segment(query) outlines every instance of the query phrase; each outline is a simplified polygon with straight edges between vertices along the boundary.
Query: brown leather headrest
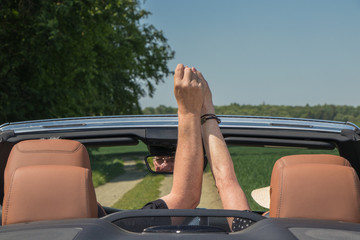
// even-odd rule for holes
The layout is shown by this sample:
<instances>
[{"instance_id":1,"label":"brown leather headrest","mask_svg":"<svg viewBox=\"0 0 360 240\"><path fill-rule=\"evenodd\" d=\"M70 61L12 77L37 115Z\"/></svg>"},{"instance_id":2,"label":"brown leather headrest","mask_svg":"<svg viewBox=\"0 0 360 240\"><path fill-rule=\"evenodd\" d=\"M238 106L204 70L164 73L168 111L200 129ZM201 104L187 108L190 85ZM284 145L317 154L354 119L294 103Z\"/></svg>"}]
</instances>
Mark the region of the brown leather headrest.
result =
<instances>
[{"instance_id":1,"label":"brown leather headrest","mask_svg":"<svg viewBox=\"0 0 360 240\"><path fill-rule=\"evenodd\" d=\"M7 162L4 175L3 224L28 221L49 220L55 219L97 217L97 203L91 175L91 170L89 157L86 148L79 142L70 140L54 139L30 140L17 143L12 149Z\"/></svg>"},{"instance_id":2,"label":"brown leather headrest","mask_svg":"<svg viewBox=\"0 0 360 240\"><path fill-rule=\"evenodd\" d=\"M279 167L296 164L312 164L316 163L321 164L331 164L347 166L351 166L348 160L340 156L327 154L300 154L298 155L293 155L285 156L281 158L275 163L274 168Z\"/></svg>"},{"instance_id":3,"label":"brown leather headrest","mask_svg":"<svg viewBox=\"0 0 360 240\"><path fill-rule=\"evenodd\" d=\"M328 220L337 220L353 222L360 222L360 188L359 179L355 171L345 159L339 156L325 155L318 156L314 155L303 155L305 158L300 155L288 156L278 160L274 166L271 181L270 217L323 219Z\"/></svg>"},{"instance_id":4,"label":"brown leather headrest","mask_svg":"<svg viewBox=\"0 0 360 240\"><path fill-rule=\"evenodd\" d=\"M94 190L91 179L91 173L89 169L72 166L41 165L43 166L29 166L18 168L14 173L10 181L10 189L5 195L3 209L3 225L45 220L53 220L75 218L97 218L97 204Z\"/></svg>"},{"instance_id":5,"label":"brown leather headrest","mask_svg":"<svg viewBox=\"0 0 360 240\"><path fill-rule=\"evenodd\" d=\"M73 140L53 139L43 139L41 140L29 140L20 142L15 145L14 146L9 156L4 175L4 191L7 190L11 176L16 169L21 167L35 165L60 165L77 166L90 169L90 162L87 150L81 143Z\"/></svg>"}]
</instances>

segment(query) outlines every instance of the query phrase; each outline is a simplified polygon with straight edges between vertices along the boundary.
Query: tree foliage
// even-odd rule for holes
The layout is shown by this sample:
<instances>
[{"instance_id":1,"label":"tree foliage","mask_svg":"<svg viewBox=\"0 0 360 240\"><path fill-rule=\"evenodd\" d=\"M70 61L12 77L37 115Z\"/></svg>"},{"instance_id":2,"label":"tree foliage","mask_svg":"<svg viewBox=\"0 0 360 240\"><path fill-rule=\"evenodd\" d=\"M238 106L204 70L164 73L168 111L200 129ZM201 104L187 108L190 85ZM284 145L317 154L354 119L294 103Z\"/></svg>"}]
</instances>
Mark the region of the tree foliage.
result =
<instances>
[{"instance_id":1,"label":"tree foliage","mask_svg":"<svg viewBox=\"0 0 360 240\"><path fill-rule=\"evenodd\" d=\"M59 0L6 0L1 3L0 16L0 122L46 118L92 115L131 114L140 112L139 98L148 94L152 96L156 85L166 76L170 73L166 62L175 55L171 50L164 35L152 25L141 23L150 13L140 8L139 0L73 0L69 1Z\"/></svg>"},{"instance_id":2,"label":"tree foliage","mask_svg":"<svg viewBox=\"0 0 360 240\"><path fill-rule=\"evenodd\" d=\"M160 114L176 114L177 112L177 108L175 108L168 106L163 105L159 105L159 106L155 108L151 107L144 108L143 110L143 114L149 115Z\"/></svg>"},{"instance_id":3,"label":"tree foliage","mask_svg":"<svg viewBox=\"0 0 360 240\"><path fill-rule=\"evenodd\" d=\"M288 117L295 118L304 118L328 120L341 121L347 121L352 122L360 126L360 106L356 107L352 106L340 105L329 105L329 104L310 106L309 105L303 106L289 106L269 105L265 104L259 105L240 105L236 103L231 103L233 104L222 106L215 106L215 110L218 115L235 115L258 116ZM161 105L155 108L148 107L143 110L143 114L177 114L177 108L168 107Z\"/></svg>"}]
</instances>

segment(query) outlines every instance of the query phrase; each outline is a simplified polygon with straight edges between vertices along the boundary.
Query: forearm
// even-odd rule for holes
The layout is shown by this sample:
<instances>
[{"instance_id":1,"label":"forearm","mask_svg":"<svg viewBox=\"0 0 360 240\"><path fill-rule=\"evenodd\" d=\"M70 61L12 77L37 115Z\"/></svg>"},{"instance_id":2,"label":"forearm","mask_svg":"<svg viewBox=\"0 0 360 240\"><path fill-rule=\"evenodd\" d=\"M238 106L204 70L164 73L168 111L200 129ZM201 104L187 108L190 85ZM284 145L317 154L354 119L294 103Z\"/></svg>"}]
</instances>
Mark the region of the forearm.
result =
<instances>
[{"instance_id":1,"label":"forearm","mask_svg":"<svg viewBox=\"0 0 360 240\"><path fill-rule=\"evenodd\" d=\"M203 124L202 129L202 134L205 148L208 159L215 179L216 185L220 195L224 209L249 210L249 206L245 195L237 180L234 169L232 160L230 154L228 150L217 122L214 120L208 120Z\"/></svg>"},{"instance_id":2,"label":"forearm","mask_svg":"<svg viewBox=\"0 0 360 240\"><path fill-rule=\"evenodd\" d=\"M200 200L202 180L203 158L203 153L200 146L202 145L200 130L200 114L196 114L192 113L188 114L183 114L179 113L178 118L178 139L173 178L173 184L171 193L163 198L170 209L179 208L195 208Z\"/></svg>"}]
</instances>

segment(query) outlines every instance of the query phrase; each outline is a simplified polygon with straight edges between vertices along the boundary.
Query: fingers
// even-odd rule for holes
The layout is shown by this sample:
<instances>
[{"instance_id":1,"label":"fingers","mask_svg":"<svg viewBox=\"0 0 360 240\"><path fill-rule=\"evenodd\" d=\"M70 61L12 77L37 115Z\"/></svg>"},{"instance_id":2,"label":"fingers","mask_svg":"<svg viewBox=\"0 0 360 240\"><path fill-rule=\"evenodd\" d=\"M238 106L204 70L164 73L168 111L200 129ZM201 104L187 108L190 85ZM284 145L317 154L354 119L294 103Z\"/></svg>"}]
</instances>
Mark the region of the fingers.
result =
<instances>
[{"instance_id":1,"label":"fingers","mask_svg":"<svg viewBox=\"0 0 360 240\"><path fill-rule=\"evenodd\" d=\"M185 68L183 64L178 64L175 70L174 79L176 81L182 80L184 76L184 68Z\"/></svg>"},{"instance_id":2,"label":"fingers","mask_svg":"<svg viewBox=\"0 0 360 240\"><path fill-rule=\"evenodd\" d=\"M200 83L202 83L203 87L208 88L208 84L204 77L203 77L202 73L195 68L193 66L192 70L198 80L196 80Z\"/></svg>"},{"instance_id":3,"label":"fingers","mask_svg":"<svg viewBox=\"0 0 360 240\"><path fill-rule=\"evenodd\" d=\"M197 76L199 84L201 87L203 91L203 98L202 115L212 113L210 114L215 114L215 111L212 100L212 96L210 88L208 83L205 79L201 72L194 68L192 68L193 73Z\"/></svg>"},{"instance_id":4,"label":"fingers","mask_svg":"<svg viewBox=\"0 0 360 240\"><path fill-rule=\"evenodd\" d=\"M193 78L193 74L191 69L187 67L185 67L184 74L184 78L182 79L188 81L186 82L191 82L192 78Z\"/></svg>"},{"instance_id":5,"label":"fingers","mask_svg":"<svg viewBox=\"0 0 360 240\"><path fill-rule=\"evenodd\" d=\"M192 82L190 81L195 80L199 82L196 74L196 70L194 67L192 68L187 67L182 64L178 64L175 70L174 79L176 81L186 80L187 83Z\"/></svg>"},{"instance_id":6,"label":"fingers","mask_svg":"<svg viewBox=\"0 0 360 240\"><path fill-rule=\"evenodd\" d=\"M192 68L179 64L175 70L174 79L174 94L177 101L178 107L178 114L183 114L200 115L204 98L204 92L203 85L201 80L196 73L196 69Z\"/></svg>"},{"instance_id":7,"label":"fingers","mask_svg":"<svg viewBox=\"0 0 360 240\"><path fill-rule=\"evenodd\" d=\"M206 82L205 78L204 77L201 72L197 71L198 74L201 79Z\"/></svg>"},{"instance_id":8,"label":"fingers","mask_svg":"<svg viewBox=\"0 0 360 240\"><path fill-rule=\"evenodd\" d=\"M174 79L175 83L175 87L177 87L181 85L186 86L186 85L191 86L201 86L199 87L204 88L208 87L208 85L203 76L195 67L190 68L182 64L178 64L175 70Z\"/></svg>"}]
</instances>

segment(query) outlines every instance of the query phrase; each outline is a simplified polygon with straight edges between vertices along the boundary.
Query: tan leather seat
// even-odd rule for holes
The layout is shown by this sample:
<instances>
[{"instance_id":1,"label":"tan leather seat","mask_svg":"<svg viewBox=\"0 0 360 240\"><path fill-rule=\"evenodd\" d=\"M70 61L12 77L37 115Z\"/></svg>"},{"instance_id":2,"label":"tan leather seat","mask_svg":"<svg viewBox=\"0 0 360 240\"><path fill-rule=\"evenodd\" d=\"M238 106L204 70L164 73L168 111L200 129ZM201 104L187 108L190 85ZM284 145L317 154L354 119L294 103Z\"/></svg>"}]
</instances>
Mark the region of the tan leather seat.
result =
<instances>
[{"instance_id":1,"label":"tan leather seat","mask_svg":"<svg viewBox=\"0 0 360 240\"><path fill-rule=\"evenodd\" d=\"M86 148L79 142L68 140L53 139L51 140L31 140L21 142L15 145L10 153L4 176L5 193L3 204L2 219L3 225L15 223L27 222L43 220L51 220L60 219L98 217L98 210L94 188L92 182L89 157Z\"/></svg>"},{"instance_id":2,"label":"tan leather seat","mask_svg":"<svg viewBox=\"0 0 360 240\"><path fill-rule=\"evenodd\" d=\"M358 176L347 160L339 156L327 155L294 155L284 157L278 160L274 166L271 179L270 194L270 217L293 218L305 218L331 220L336 220L352 222L360 222L360 185Z\"/></svg>"},{"instance_id":3,"label":"tan leather seat","mask_svg":"<svg viewBox=\"0 0 360 240\"><path fill-rule=\"evenodd\" d=\"M86 148L79 142L70 140L58 139L43 139L39 140L29 140L20 142L14 145L9 156L4 175L4 188L7 190L11 176L16 169L21 167L35 165L63 165L76 166L91 169L89 157Z\"/></svg>"}]
</instances>

